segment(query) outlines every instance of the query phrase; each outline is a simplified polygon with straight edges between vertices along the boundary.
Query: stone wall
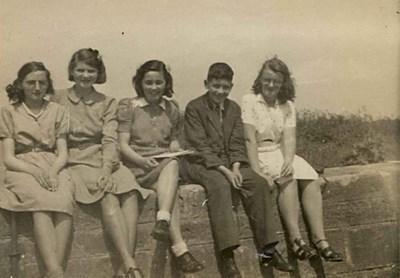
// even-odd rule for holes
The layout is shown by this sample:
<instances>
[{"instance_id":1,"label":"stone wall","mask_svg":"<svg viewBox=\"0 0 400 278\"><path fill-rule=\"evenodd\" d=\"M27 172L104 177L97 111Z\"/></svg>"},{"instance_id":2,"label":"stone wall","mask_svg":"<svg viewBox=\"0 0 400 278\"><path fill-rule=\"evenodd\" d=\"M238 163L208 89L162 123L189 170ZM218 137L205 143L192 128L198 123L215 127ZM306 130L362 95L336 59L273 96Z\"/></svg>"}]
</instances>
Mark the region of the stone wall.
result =
<instances>
[{"instance_id":1,"label":"stone wall","mask_svg":"<svg viewBox=\"0 0 400 278\"><path fill-rule=\"evenodd\" d=\"M369 165L327 169L324 174L327 184L323 185L324 217L327 237L336 250L344 255L344 263L326 263L319 258L305 262L299 262L289 253L289 260L297 266L297 272L291 275L274 271L269 273L269 277L380 277L399 277L399 197L400 163L384 163ZM74 231L67 269L67 277L112 277L117 258L103 230L98 206L78 206L74 218ZM215 260L207 210L203 204L205 197L203 189L197 185L183 185L181 189L181 199L182 229L190 249L198 259L205 264L206 269L199 273L184 276L172 271L176 277L219 277ZM168 262L164 271L165 246L159 245L148 235L154 224L155 209L154 211L155 196L152 196L143 209L140 220L137 252L136 257L146 276L159 277L170 277L171 270ZM43 268L32 240L31 217L26 213L16 213L18 232L18 252L22 255L18 264L21 277L42 277ZM250 230L243 210L239 205L237 216L240 225L242 246L236 251L236 258L244 277L261 277L258 267ZM0 277L10 277L10 213L1 210L0 215ZM281 233L281 242L279 247L287 256L283 233ZM306 239L305 227L301 221L301 227ZM154 267L151 271L152 260Z\"/></svg>"}]
</instances>

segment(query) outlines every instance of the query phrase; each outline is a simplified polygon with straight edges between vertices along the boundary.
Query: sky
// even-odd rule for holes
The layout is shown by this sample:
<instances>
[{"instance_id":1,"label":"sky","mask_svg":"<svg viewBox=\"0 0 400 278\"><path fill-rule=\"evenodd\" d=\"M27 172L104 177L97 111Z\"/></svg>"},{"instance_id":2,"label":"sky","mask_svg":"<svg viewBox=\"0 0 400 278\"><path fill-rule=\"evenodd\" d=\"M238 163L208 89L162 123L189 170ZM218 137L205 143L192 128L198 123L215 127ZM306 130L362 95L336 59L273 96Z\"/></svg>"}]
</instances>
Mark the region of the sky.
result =
<instances>
[{"instance_id":1,"label":"sky","mask_svg":"<svg viewBox=\"0 0 400 278\"><path fill-rule=\"evenodd\" d=\"M242 95L251 92L251 87L263 62L276 55L288 65L296 84L296 108L301 109L315 109L336 113L356 113L362 110L376 117L400 117L400 72L399 68L400 8L397 0L298 1L280 0L219 0L169 0L150 1L128 0L68 0L63 1L43 0L0 0L0 107L8 101L4 88L16 78L17 71L24 63L35 60L44 62L51 72L55 88L64 88L73 85L68 80L67 66L72 54L79 49L89 47L99 50L105 63L108 79L106 83L95 87L101 92L119 99L136 95L130 81L137 68L147 60L156 59L164 61L169 67L174 79L175 98L183 109L190 100L205 92L203 83L208 67L215 62L226 62L231 65L235 73L231 98L240 103Z\"/></svg>"}]
</instances>

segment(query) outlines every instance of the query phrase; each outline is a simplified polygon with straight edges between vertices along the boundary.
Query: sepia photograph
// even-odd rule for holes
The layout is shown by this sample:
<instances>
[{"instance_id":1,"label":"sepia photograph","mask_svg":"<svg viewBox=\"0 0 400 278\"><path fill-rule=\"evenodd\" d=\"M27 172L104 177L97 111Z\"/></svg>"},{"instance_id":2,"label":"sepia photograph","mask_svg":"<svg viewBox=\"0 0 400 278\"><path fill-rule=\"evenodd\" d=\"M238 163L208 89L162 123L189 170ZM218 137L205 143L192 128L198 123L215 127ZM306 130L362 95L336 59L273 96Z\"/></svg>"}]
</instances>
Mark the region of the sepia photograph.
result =
<instances>
[{"instance_id":1,"label":"sepia photograph","mask_svg":"<svg viewBox=\"0 0 400 278\"><path fill-rule=\"evenodd\" d=\"M150 278L273 278L400 278L400 3L395 0L302 1L276 0L221 1L167 0L144 1L132 0L76 0L64 1L0 0L0 278L104 278L109 277Z\"/></svg>"}]
</instances>

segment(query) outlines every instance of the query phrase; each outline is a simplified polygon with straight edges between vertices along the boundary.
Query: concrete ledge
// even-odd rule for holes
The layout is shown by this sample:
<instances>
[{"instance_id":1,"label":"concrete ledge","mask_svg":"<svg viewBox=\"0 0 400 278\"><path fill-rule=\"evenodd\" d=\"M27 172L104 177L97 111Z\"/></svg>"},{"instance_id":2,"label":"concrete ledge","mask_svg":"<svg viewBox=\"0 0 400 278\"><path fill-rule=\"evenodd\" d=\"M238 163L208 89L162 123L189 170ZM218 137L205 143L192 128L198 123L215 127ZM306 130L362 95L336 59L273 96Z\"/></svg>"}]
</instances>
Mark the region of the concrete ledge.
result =
<instances>
[{"instance_id":1,"label":"concrete ledge","mask_svg":"<svg viewBox=\"0 0 400 278\"><path fill-rule=\"evenodd\" d=\"M309 262L300 262L289 256L290 261L297 265L297 273L292 276L274 271L269 277L399 277L399 195L400 163L383 163L364 166L354 166L343 168L326 169L325 177L328 183L323 186L324 218L327 236L334 247L344 255L346 261L334 264L322 262L319 258ZM103 229L98 205L80 206L76 209L74 219L74 231L67 269L67 277L112 277L117 261L114 251ZM185 238L195 256L206 265L206 269L200 273L187 275L184 277L219 277L215 260L207 210L202 204L205 199L203 188L197 185L186 185L181 187L181 198L182 230ZM151 196L145 205L140 220L136 257L146 276L150 275L152 262L158 264L157 271L153 271L152 277L171 277L169 263L165 269L161 266L166 255L164 246L157 246L155 241L148 235L154 224L155 210L155 196ZM43 273L43 266L38 257L32 237L32 219L29 213L17 213L19 252L24 255L19 261L19 269L23 277L41 277ZM236 251L238 264L244 277L261 277L258 267L250 230L247 219L242 209L239 205L237 216L240 224L242 246ZM10 214L2 210L0 214L0 277L10 277ZM285 254L285 240L281 234L282 242L279 247ZM305 227L302 221L301 227L306 239Z\"/></svg>"}]
</instances>

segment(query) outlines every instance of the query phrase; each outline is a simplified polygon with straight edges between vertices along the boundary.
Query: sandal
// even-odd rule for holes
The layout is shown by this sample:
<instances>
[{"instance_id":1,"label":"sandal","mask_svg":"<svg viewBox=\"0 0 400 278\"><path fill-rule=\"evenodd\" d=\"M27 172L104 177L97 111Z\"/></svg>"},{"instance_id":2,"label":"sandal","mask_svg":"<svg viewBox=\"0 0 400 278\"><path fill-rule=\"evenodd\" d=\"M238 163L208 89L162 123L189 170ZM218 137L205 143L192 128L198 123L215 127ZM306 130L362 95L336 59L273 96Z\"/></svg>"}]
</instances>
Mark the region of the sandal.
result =
<instances>
[{"instance_id":1,"label":"sandal","mask_svg":"<svg viewBox=\"0 0 400 278\"><path fill-rule=\"evenodd\" d=\"M323 242L323 241L327 242L327 240L326 239L322 239L314 243L314 244L318 251L319 251L320 255L325 261L330 262L342 262L343 260L342 256L341 254L336 252L329 246L325 248L322 249L318 248L318 243Z\"/></svg>"},{"instance_id":2,"label":"sandal","mask_svg":"<svg viewBox=\"0 0 400 278\"><path fill-rule=\"evenodd\" d=\"M303 239L301 238L297 238L293 241L292 245L293 247L297 246L298 247L296 250L292 249L298 259L302 261L315 257L317 254L316 250L307 245Z\"/></svg>"},{"instance_id":3,"label":"sandal","mask_svg":"<svg viewBox=\"0 0 400 278\"><path fill-rule=\"evenodd\" d=\"M125 278L143 278L145 277L144 274L140 268L137 267L133 268L135 267L130 267L128 271L125 276Z\"/></svg>"}]
</instances>

